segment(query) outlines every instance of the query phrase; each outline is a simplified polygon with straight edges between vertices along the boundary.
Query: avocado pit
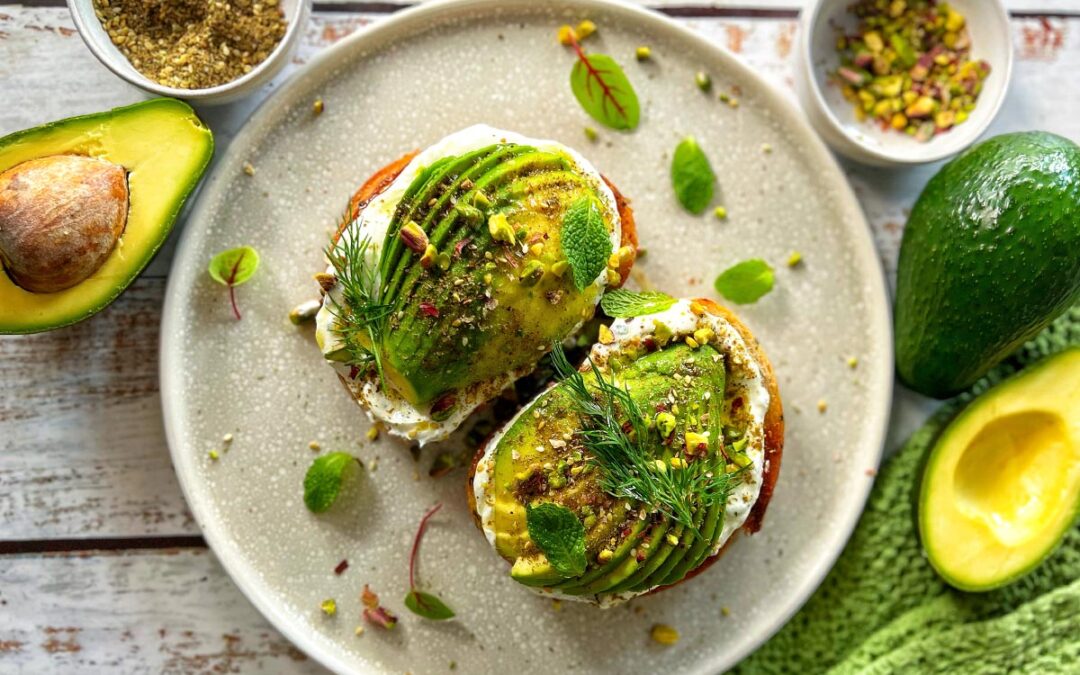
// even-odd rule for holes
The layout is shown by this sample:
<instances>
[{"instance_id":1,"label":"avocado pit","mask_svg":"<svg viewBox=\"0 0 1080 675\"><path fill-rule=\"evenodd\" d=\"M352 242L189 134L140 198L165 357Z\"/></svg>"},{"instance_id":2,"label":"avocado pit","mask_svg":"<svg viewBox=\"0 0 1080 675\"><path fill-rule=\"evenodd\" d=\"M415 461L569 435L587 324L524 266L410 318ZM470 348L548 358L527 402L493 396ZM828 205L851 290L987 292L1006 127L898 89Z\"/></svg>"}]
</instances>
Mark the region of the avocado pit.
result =
<instances>
[{"instance_id":1,"label":"avocado pit","mask_svg":"<svg viewBox=\"0 0 1080 675\"><path fill-rule=\"evenodd\" d=\"M121 166L102 159L77 155L53 155L23 162L0 174L0 261L14 282L27 291L38 293L52 293L73 287L90 277L100 268L113 250L127 222L129 195L126 170Z\"/></svg>"}]
</instances>

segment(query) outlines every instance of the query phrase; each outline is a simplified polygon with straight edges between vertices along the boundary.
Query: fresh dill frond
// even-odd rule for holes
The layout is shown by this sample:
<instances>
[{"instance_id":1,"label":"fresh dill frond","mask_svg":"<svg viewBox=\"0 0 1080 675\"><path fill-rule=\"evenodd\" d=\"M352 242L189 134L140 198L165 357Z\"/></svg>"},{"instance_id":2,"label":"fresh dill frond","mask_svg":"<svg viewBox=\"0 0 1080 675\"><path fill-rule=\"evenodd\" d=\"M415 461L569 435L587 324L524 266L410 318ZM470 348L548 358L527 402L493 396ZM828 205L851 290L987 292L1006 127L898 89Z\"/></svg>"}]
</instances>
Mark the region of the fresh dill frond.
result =
<instances>
[{"instance_id":1,"label":"fresh dill frond","mask_svg":"<svg viewBox=\"0 0 1080 675\"><path fill-rule=\"evenodd\" d=\"M561 345L556 344L552 352L552 363L561 382L571 396L585 427L578 432L601 472L601 488L612 497L635 500L658 510L700 538L701 532L693 520L697 511L726 503L733 486L733 480L742 471L727 473L720 448L721 430L718 402L710 414L709 453L705 458L687 461L684 468L657 467L658 456L654 449L660 447L661 440L651 433L645 414L626 388L618 386L613 375L609 381L590 358L589 364L595 383L588 383L584 374L569 364Z\"/></svg>"},{"instance_id":2,"label":"fresh dill frond","mask_svg":"<svg viewBox=\"0 0 1080 675\"><path fill-rule=\"evenodd\" d=\"M344 229L336 242L331 242L326 251L340 289L340 300L332 294L330 306L336 320L334 330L339 335L347 350L349 363L358 366L373 363L379 376L380 383L384 383L381 344L385 322L391 311L391 305L383 301L380 292L380 284L376 268L369 259L370 237L358 238L352 236L348 229Z\"/></svg>"}]
</instances>

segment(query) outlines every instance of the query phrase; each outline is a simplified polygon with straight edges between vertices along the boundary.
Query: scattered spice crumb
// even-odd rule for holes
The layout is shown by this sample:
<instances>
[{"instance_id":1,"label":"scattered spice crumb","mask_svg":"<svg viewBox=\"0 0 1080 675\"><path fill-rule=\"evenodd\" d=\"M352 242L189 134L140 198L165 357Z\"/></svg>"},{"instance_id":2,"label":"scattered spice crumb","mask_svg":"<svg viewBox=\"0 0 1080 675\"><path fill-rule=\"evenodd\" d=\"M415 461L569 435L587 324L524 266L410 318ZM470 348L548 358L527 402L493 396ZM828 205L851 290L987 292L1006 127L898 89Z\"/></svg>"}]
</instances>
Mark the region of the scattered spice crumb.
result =
<instances>
[{"instance_id":1,"label":"scattered spice crumb","mask_svg":"<svg viewBox=\"0 0 1080 675\"><path fill-rule=\"evenodd\" d=\"M308 445L309 449L315 452L320 451L321 447L320 443L315 440L311 440Z\"/></svg>"},{"instance_id":2,"label":"scattered spice crumb","mask_svg":"<svg viewBox=\"0 0 1080 675\"><path fill-rule=\"evenodd\" d=\"M817 408L820 413L824 413L827 408L827 403L824 399L820 399L817 403Z\"/></svg>"},{"instance_id":3,"label":"scattered spice crumb","mask_svg":"<svg viewBox=\"0 0 1080 675\"><path fill-rule=\"evenodd\" d=\"M635 51L635 56L638 61L645 61L651 59L651 48L647 46L639 46Z\"/></svg>"},{"instance_id":4,"label":"scattered spice crumb","mask_svg":"<svg viewBox=\"0 0 1080 675\"><path fill-rule=\"evenodd\" d=\"M336 575L340 575L348 569L349 565L347 559L342 559L333 570Z\"/></svg>"},{"instance_id":5,"label":"scattered spice crumb","mask_svg":"<svg viewBox=\"0 0 1080 675\"><path fill-rule=\"evenodd\" d=\"M250 162L244 161L242 168L244 173L249 176L254 176L256 172L255 168Z\"/></svg>"},{"instance_id":6,"label":"scattered spice crumb","mask_svg":"<svg viewBox=\"0 0 1080 675\"><path fill-rule=\"evenodd\" d=\"M318 96L313 103L313 115L317 116L322 114L325 108L325 106L322 98Z\"/></svg>"},{"instance_id":7,"label":"scattered spice crumb","mask_svg":"<svg viewBox=\"0 0 1080 675\"><path fill-rule=\"evenodd\" d=\"M650 635L653 641L666 646L670 646L676 644L679 639L678 631L674 628L666 624L656 624L651 628Z\"/></svg>"},{"instance_id":8,"label":"scattered spice crumb","mask_svg":"<svg viewBox=\"0 0 1080 675\"><path fill-rule=\"evenodd\" d=\"M329 616L333 616L336 614L337 608L336 602L333 598L324 600L320 605L320 608L324 615Z\"/></svg>"},{"instance_id":9,"label":"scattered spice crumb","mask_svg":"<svg viewBox=\"0 0 1080 675\"><path fill-rule=\"evenodd\" d=\"M791 268L798 266L802 261L802 254L797 251L793 251L789 256L786 262L787 266Z\"/></svg>"},{"instance_id":10,"label":"scattered spice crumb","mask_svg":"<svg viewBox=\"0 0 1080 675\"><path fill-rule=\"evenodd\" d=\"M728 215L727 209L723 206L717 206L714 210L714 214L717 219L721 220L725 220Z\"/></svg>"}]
</instances>

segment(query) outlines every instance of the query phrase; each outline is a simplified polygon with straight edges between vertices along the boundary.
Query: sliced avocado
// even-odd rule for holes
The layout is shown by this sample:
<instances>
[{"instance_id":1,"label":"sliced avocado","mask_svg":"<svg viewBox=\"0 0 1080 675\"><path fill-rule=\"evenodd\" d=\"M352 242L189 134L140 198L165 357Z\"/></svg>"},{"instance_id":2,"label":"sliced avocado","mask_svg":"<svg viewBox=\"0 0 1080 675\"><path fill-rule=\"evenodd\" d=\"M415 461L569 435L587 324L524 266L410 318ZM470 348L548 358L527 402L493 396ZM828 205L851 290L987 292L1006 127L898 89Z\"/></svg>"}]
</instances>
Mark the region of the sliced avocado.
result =
<instances>
[{"instance_id":1,"label":"sliced avocado","mask_svg":"<svg viewBox=\"0 0 1080 675\"><path fill-rule=\"evenodd\" d=\"M670 520L663 518L651 527L646 537L637 538L636 546L631 548L630 553L620 564L607 570L605 574L577 590L568 592L575 595L609 593L639 570L649 562L651 554L656 550L655 545L662 541L670 525Z\"/></svg>"},{"instance_id":2,"label":"sliced avocado","mask_svg":"<svg viewBox=\"0 0 1080 675\"><path fill-rule=\"evenodd\" d=\"M1041 131L999 135L976 145L948 163L929 181L917 201L906 224L899 257L895 308L896 362L899 378L915 391L942 399L967 388L999 361L1034 336L1080 297L1080 150L1073 141Z\"/></svg>"},{"instance_id":3,"label":"sliced avocado","mask_svg":"<svg viewBox=\"0 0 1080 675\"><path fill-rule=\"evenodd\" d=\"M567 580L554 586L561 592L574 595L588 594L592 592L588 590L589 586L595 582L600 581L603 585L603 580L625 561L630 557L631 550L635 548L648 524L646 520L635 519L631 525L629 531L613 549L611 558L601 563L581 576L574 579Z\"/></svg>"},{"instance_id":4,"label":"sliced avocado","mask_svg":"<svg viewBox=\"0 0 1080 675\"><path fill-rule=\"evenodd\" d=\"M560 245L563 214L573 201L586 196L595 199L600 186L564 154L516 144L497 144L468 153L445 158L420 172L407 189L394 214L380 258L383 301L391 306L380 347L386 382L417 408L432 404L451 392L502 378L508 372L531 367L550 344L565 337L595 306L597 288L592 286L578 292L569 276L550 273L551 266L565 259ZM423 231L426 246L442 259L442 265L424 265L417 250L406 247L398 234L408 222ZM488 221L505 218L512 240L496 239ZM604 212L605 224L613 231L617 214ZM538 272L524 279L525 268Z\"/></svg>"},{"instance_id":5,"label":"sliced avocado","mask_svg":"<svg viewBox=\"0 0 1080 675\"><path fill-rule=\"evenodd\" d=\"M635 591L650 588L643 585L653 574L677 549L685 528L682 524L678 524L660 539L653 541L647 554L647 558L634 573L613 587L609 589L609 593L618 593L626 591ZM669 535L674 541L668 539Z\"/></svg>"},{"instance_id":6,"label":"sliced avocado","mask_svg":"<svg viewBox=\"0 0 1080 675\"><path fill-rule=\"evenodd\" d=\"M555 584L564 579L550 564L545 556L540 554L533 556L516 558L511 570L511 578L525 585L543 587Z\"/></svg>"},{"instance_id":7,"label":"sliced avocado","mask_svg":"<svg viewBox=\"0 0 1080 675\"><path fill-rule=\"evenodd\" d=\"M19 262L0 251L0 263L7 273L0 273L0 334L39 332L71 324L95 314L114 300L146 266L167 237L186 198L197 185L213 153L213 135L187 104L171 99L154 99L114 110L65 119L0 138L0 173L19 171L19 166L32 160L69 155L91 157L122 168L126 172L127 196L126 220L114 246L92 272L73 286L51 292L33 292L19 285L11 278Z\"/></svg>"},{"instance_id":8,"label":"sliced avocado","mask_svg":"<svg viewBox=\"0 0 1080 675\"><path fill-rule=\"evenodd\" d=\"M722 527L724 510L727 504L719 503L706 510L704 521L700 529L701 536L694 537L691 533L685 534L684 538L693 537L688 543L686 555L675 565L671 569L666 577L659 581L658 585L669 585L679 582L691 571L697 568L709 556Z\"/></svg>"},{"instance_id":9,"label":"sliced avocado","mask_svg":"<svg viewBox=\"0 0 1080 675\"><path fill-rule=\"evenodd\" d=\"M977 397L942 433L930 453L921 484L918 512L919 532L930 563L949 584L966 591L985 591L1003 586L1030 572L1053 552L1080 512L1080 348L1072 348L1028 369Z\"/></svg>"}]
</instances>

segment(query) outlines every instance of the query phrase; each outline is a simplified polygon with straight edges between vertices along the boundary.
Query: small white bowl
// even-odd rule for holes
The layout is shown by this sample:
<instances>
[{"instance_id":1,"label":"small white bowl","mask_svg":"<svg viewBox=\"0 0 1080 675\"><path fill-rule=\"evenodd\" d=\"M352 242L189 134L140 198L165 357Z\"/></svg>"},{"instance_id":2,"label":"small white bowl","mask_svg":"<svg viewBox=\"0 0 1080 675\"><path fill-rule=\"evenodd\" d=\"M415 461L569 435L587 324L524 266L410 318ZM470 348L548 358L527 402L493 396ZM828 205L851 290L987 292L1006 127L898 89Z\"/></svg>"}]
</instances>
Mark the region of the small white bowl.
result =
<instances>
[{"instance_id":1,"label":"small white bowl","mask_svg":"<svg viewBox=\"0 0 1080 675\"><path fill-rule=\"evenodd\" d=\"M93 0L68 0L68 5L79 33L91 52L111 71L128 82L152 94L214 105L233 101L253 92L274 77L289 61L297 46L308 19L311 0L278 0L287 22L286 33L267 59L254 67L249 73L222 85L200 89L183 89L166 86L149 79L135 68L113 43L95 13Z\"/></svg>"},{"instance_id":2,"label":"small white bowl","mask_svg":"<svg viewBox=\"0 0 1080 675\"><path fill-rule=\"evenodd\" d=\"M1002 105L1012 73L1013 51L1008 16L1000 0L950 0L950 5L965 16L971 39L971 60L986 60L992 66L970 117L963 123L924 142L891 129L883 130L870 121L860 122L855 119L853 106L843 96L839 86L829 76L840 65L836 49L837 25L853 32L858 20L846 10L854 0L818 0L802 12L796 83L799 99L811 123L824 140L836 151L854 160L877 166L901 166L928 163L954 155L972 144L987 128Z\"/></svg>"}]
</instances>

